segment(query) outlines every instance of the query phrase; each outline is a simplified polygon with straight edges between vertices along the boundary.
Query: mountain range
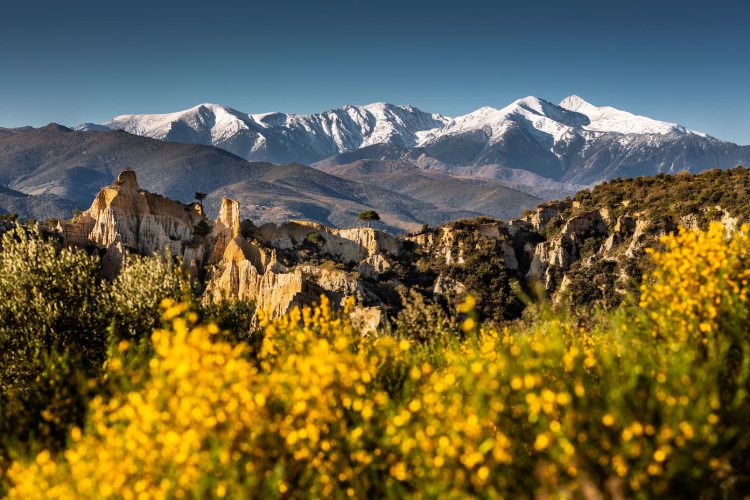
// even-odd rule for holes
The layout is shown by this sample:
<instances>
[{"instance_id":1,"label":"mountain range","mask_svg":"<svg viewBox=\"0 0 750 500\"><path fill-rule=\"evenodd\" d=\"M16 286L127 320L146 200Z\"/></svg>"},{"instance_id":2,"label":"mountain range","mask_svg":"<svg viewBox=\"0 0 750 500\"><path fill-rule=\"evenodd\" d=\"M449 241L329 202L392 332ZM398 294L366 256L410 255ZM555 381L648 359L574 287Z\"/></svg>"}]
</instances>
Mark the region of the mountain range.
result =
<instances>
[{"instance_id":1,"label":"mountain range","mask_svg":"<svg viewBox=\"0 0 750 500\"><path fill-rule=\"evenodd\" d=\"M184 143L214 145L249 160L277 163L297 162L329 168L363 160L386 160L406 163L419 168L463 177L496 179L511 182L513 186L544 197L548 193L534 190L540 185L561 192L616 177L629 177L687 170L693 172L714 168L727 168L750 162L750 146L739 146L677 124L660 121L605 106L596 106L573 94L557 104L535 97L519 99L502 108L484 107L466 115L455 117L421 111L415 107L378 103L362 106L347 106L318 114L300 115L281 113L247 114L217 104L204 104L176 113L119 116L104 124L82 124L79 130L120 130L157 139Z\"/></svg>"},{"instance_id":2,"label":"mountain range","mask_svg":"<svg viewBox=\"0 0 750 500\"><path fill-rule=\"evenodd\" d=\"M72 129L54 123L44 127L0 128L0 212L17 212L22 218L67 217L72 209L84 208L95 194L126 166L135 169L144 188L186 202L198 191L207 193L206 210L216 210L224 195L241 201L249 217L260 223L299 218L339 227L355 225L358 212L375 209L382 217L381 227L395 231L408 231L462 217L485 215L510 219L543 200L564 197L584 187L607 179L683 171L695 172L750 163L750 146L740 146L675 124L592 104L574 95L556 103L530 96L500 108L484 107L466 115L454 117L425 112L413 106L378 103L362 106L348 106L311 115L276 113L248 114L217 104L202 104L184 111L166 114L123 115L101 124L87 123Z\"/></svg>"}]
</instances>

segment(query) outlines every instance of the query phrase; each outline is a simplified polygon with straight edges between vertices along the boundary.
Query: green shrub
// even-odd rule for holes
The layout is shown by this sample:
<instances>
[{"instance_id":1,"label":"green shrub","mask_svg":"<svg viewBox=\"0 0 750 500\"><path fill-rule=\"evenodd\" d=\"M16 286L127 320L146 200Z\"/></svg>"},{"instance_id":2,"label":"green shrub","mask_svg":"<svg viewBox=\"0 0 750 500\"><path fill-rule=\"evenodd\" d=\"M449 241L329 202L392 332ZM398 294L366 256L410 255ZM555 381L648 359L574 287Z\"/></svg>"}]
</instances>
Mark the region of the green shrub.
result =
<instances>
[{"instance_id":1,"label":"green shrub","mask_svg":"<svg viewBox=\"0 0 750 500\"><path fill-rule=\"evenodd\" d=\"M86 405L86 379L95 375L105 358L107 341L106 328L108 320L103 313L102 301L103 293L97 276L99 259L80 250L61 248L53 242L45 241L37 228L28 230L18 226L3 236L0 257L0 462L7 460L12 446L19 453L27 452L32 438L35 446L56 449L64 444L67 428L82 421Z\"/></svg>"},{"instance_id":2,"label":"green shrub","mask_svg":"<svg viewBox=\"0 0 750 500\"><path fill-rule=\"evenodd\" d=\"M160 303L164 298L179 299L191 299L193 292L189 276L183 267L173 264L168 260L159 256L145 257L127 255L121 273L109 287L108 304L115 334L118 339L137 339L143 335L147 335L160 324Z\"/></svg>"},{"instance_id":3,"label":"green shrub","mask_svg":"<svg viewBox=\"0 0 750 500\"><path fill-rule=\"evenodd\" d=\"M407 294L405 290L401 290L402 303L403 307L395 317L393 333L395 337L402 338L428 344L439 342L455 330L455 322L450 319L444 310L439 304L427 301L423 295L411 288Z\"/></svg>"},{"instance_id":4,"label":"green shrub","mask_svg":"<svg viewBox=\"0 0 750 500\"><path fill-rule=\"evenodd\" d=\"M305 238L304 243L308 244L315 248L319 248L325 245L326 241L324 237L320 233L316 232L309 232Z\"/></svg>"},{"instance_id":5,"label":"green shrub","mask_svg":"<svg viewBox=\"0 0 750 500\"><path fill-rule=\"evenodd\" d=\"M448 276L462 283L466 288L477 300L477 308L483 320L502 321L518 318L523 311L524 305L513 286L514 281L513 277L506 268L502 257L498 250L498 241L478 238L476 242L476 247L467 252L462 264L451 267Z\"/></svg>"},{"instance_id":6,"label":"green shrub","mask_svg":"<svg viewBox=\"0 0 750 500\"><path fill-rule=\"evenodd\" d=\"M200 311L203 318L207 321L215 323L219 328L222 339L233 344L240 342L246 342L255 345L256 341L260 341L261 337L253 334L256 332L254 317L255 317L255 306L248 301L224 299L222 300L205 303L200 306Z\"/></svg>"}]
</instances>

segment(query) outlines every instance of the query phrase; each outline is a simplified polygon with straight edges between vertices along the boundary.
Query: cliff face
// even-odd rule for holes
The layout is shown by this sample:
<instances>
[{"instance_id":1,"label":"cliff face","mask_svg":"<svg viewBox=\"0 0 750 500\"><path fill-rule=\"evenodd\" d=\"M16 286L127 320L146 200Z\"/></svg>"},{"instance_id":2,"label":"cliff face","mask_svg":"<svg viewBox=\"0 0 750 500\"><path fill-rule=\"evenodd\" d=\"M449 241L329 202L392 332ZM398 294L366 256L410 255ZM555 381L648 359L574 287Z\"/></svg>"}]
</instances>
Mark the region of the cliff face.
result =
<instances>
[{"instance_id":1,"label":"cliff face","mask_svg":"<svg viewBox=\"0 0 750 500\"><path fill-rule=\"evenodd\" d=\"M187 205L139 189L134 171L123 171L115 183L102 189L90 207L71 221L60 222L56 229L67 245L98 247L103 254L103 276L110 278L118 274L125 252L133 252L146 255L161 254L181 258L196 279L204 278L204 300L240 299L254 302L258 308L277 316L287 312L291 307L312 302L324 292L339 302L346 296L355 295L361 302L371 297L360 282L360 275L374 278L390 269L389 259L398 254L400 246L398 239L386 233L367 228L339 230L303 221L294 221L277 226L269 224L256 229L248 220L244 222L252 228L252 236L243 235L239 203L224 198L216 221L209 221L198 203ZM308 236L313 233L321 237L314 253L332 259L325 262L307 262L298 253L309 249ZM278 260L277 252L283 252L294 259L285 265Z\"/></svg>"},{"instance_id":2,"label":"cliff face","mask_svg":"<svg viewBox=\"0 0 750 500\"><path fill-rule=\"evenodd\" d=\"M312 234L316 234L322 237L319 247L320 251L330 255L341 261L351 263L359 262L378 255L394 255L398 253L400 248L398 239L384 232L369 228L335 229L311 222L305 221L291 221L280 225L266 224L257 229L257 236L260 241L275 248L286 250L294 250Z\"/></svg>"},{"instance_id":3,"label":"cliff face","mask_svg":"<svg viewBox=\"0 0 750 500\"><path fill-rule=\"evenodd\" d=\"M110 277L117 274L125 249L147 255L157 252L169 252L172 256L180 257L194 269L203 265L202 246L193 240L195 228L205 217L199 204L186 205L140 189L134 171L126 170L121 173L115 183L101 190L88 210L82 213L73 221L60 223L58 229L66 243L83 246L93 244L106 250L103 259L105 263L104 275Z\"/></svg>"}]
</instances>

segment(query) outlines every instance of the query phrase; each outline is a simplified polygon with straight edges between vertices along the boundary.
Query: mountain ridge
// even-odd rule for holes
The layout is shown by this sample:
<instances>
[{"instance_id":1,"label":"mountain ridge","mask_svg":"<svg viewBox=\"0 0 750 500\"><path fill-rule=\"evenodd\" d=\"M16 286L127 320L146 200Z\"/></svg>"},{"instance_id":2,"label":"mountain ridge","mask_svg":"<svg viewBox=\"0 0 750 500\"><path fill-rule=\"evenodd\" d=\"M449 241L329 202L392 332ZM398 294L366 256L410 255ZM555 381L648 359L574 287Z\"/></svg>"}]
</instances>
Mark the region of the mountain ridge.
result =
<instances>
[{"instance_id":1,"label":"mountain ridge","mask_svg":"<svg viewBox=\"0 0 750 500\"><path fill-rule=\"evenodd\" d=\"M727 168L750 163L750 146L740 146L679 125L638 115L607 106L597 106L576 95L570 95L557 104L531 95L499 108L485 106L467 114L451 118L437 113L424 112L413 106L378 103L361 106L345 106L316 114L302 115L279 113L245 114L227 106L202 104L180 112L155 115L122 115L102 125L85 124L78 127L83 130L122 129L131 133L168 141L214 145L247 159L279 163L342 165L351 161L346 158L381 160L403 160L428 170L435 170L463 177L503 179L508 170L525 171L547 180L574 184L575 188L620 176L630 177L685 170L693 173L712 168ZM545 196L531 184L514 186L532 194Z\"/></svg>"}]
</instances>

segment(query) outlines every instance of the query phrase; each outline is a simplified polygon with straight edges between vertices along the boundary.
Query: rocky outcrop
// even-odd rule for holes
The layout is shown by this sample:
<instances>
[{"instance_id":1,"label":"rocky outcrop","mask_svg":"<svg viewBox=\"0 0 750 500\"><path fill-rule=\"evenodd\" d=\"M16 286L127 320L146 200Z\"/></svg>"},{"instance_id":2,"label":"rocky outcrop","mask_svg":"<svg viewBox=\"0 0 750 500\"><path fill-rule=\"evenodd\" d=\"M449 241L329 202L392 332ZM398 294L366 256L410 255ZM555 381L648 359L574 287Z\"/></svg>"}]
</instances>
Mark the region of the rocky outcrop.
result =
<instances>
[{"instance_id":1,"label":"rocky outcrop","mask_svg":"<svg viewBox=\"0 0 750 500\"><path fill-rule=\"evenodd\" d=\"M323 238L319 250L323 253L345 262L356 263L378 254L385 255L395 255L399 252L400 246L398 239L387 233L370 228L335 229L316 223L305 221L289 221L278 226L271 223L262 226L256 230L254 236L263 243L279 249L292 250L298 247L308 239L311 234L316 234Z\"/></svg>"},{"instance_id":2,"label":"rocky outcrop","mask_svg":"<svg viewBox=\"0 0 750 500\"><path fill-rule=\"evenodd\" d=\"M526 280L542 282L547 292L552 292L559 285L563 274L580 258L582 246L587 239L592 238L596 239L604 237L610 232L607 224L608 214L601 211L593 211L569 219L564 225L559 233L551 239L540 243L536 246L529 270L526 274Z\"/></svg>"},{"instance_id":3,"label":"rocky outcrop","mask_svg":"<svg viewBox=\"0 0 750 500\"><path fill-rule=\"evenodd\" d=\"M386 256L398 254L399 241L391 235L370 229L338 230L302 221L294 221L277 226L269 223L257 229L254 225L240 222L239 207L235 201L224 199L211 233L213 248L209 261L213 269L206 280L205 300L216 300L227 296L254 302L258 309L277 317L294 306L312 302L325 293L336 303L341 303L345 297L354 296L361 304L373 296L366 291L355 273L327 264L298 263L290 267L279 263L278 251L294 252L308 245L317 245L317 251L332 256L342 263L357 264L358 273L374 278L388 271L390 266ZM310 243L310 233L316 233L322 238Z\"/></svg>"},{"instance_id":4,"label":"rocky outcrop","mask_svg":"<svg viewBox=\"0 0 750 500\"><path fill-rule=\"evenodd\" d=\"M183 258L199 267L203 263L196 252L193 238L196 225L205 219L201 206L197 203L186 205L140 189L134 171L125 169L112 185L101 190L89 209L77 216L74 220L59 223L58 230L66 244L86 246L92 244L105 249L104 264L104 274L111 277L117 274L125 249L147 255L160 252Z\"/></svg>"},{"instance_id":5,"label":"rocky outcrop","mask_svg":"<svg viewBox=\"0 0 750 500\"><path fill-rule=\"evenodd\" d=\"M377 335L378 328L382 326L385 320L383 310L379 307L356 307L350 312L350 317L353 327L365 336Z\"/></svg>"},{"instance_id":6,"label":"rocky outcrop","mask_svg":"<svg viewBox=\"0 0 750 500\"><path fill-rule=\"evenodd\" d=\"M523 262L528 262L533 251L533 247L524 248L525 244L540 238L529 223L521 220L515 220L508 223L502 221L482 222L472 225L470 231L475 231L480 236L497 242L496 250L507 268L514 271L521 271L524 266ZM466 228L459 224L449 225L440 228L436 231L404 237L412 242L423 251L446 266L461 265L465 262L466 256L475 250L475 243L465 238Z\"/></svg>"},{"instance_id":7,"label":"rocky outcrop","mask_svg":"<svg viewBox=\"0 0 750 500\"><path fill-rule=\"evenodd\" d=\"M361 276L368 278L375 279L386 273L391 269L391 265L386 258L379 254L375 254L366 258L358 265L357 270Z\"/></svg>"},{"instance_id":8,"label":"rocky outcrop","mask_svg":"<svg viewBox=\"0 0 750 500\"><path fill-rule=\"evenodd\" d=\"M539 231L546 227L552 220L561 217L563 213L573 207L573 202L567 201L554 201L539 205L536 209L523 219L527 222L532 225L535 230Z\"/></svg>"}]
</instances>

